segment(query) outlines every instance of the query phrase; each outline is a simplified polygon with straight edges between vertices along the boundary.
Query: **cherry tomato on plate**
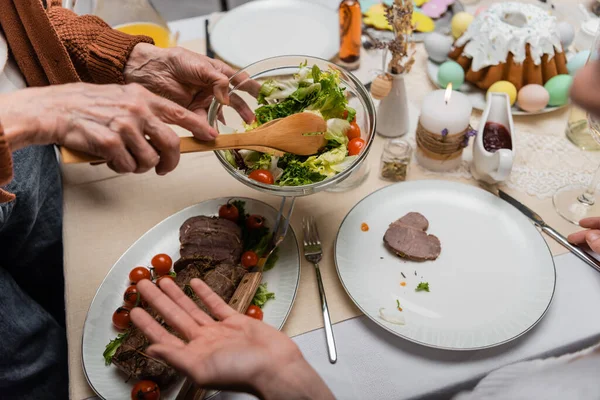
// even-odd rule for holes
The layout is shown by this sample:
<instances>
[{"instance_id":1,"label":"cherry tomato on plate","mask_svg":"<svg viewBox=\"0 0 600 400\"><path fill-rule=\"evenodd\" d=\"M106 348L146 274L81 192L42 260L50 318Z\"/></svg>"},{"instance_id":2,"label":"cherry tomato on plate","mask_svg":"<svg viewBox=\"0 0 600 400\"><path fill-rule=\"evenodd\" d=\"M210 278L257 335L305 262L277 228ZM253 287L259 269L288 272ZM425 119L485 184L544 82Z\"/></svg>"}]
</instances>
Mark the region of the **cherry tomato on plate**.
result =
<instances>
[{"instance_id":1,"label":"cherry tomato on plate","mask_svg":"<svg viewBox=\"0 0 600 400\"><path fill-rule=\"evenodd\" d=\"M171 269L172 265L172 261L171 257L166 254L157 254L151 259L151 264L154 268L154 272L159 276L165 275L169 273Z\"/></svg>"},{"instance_id":2,"label":"cherry tomato on plate","mask_svg":"<svg viewBox=\"0 0 600 400\"><path fill-rule=\"evenodd\" d=\"M246 251L246 252L242 254L241 262L243 267L247 269L256 266L259 260L257 254L253 251Z\"/></svg>"},{"instance_id":3,"label":"cherry tomato on plate","mask_svg":"<svg viewBox=\"0 0 600 400\"><path fill-rule=\"evenodd\" d=\"M229 220L233 222L237 222L239 218L239 212L236 206L235 206L231 204L223 204L219 209L219 218L221 218Z\"/></svg>"},{"instance_id":4,"label":"cherry tomato on plate","mask_svg":"<svg viewBox=\"0 0 600 400\"><path fill-rule=\"evenodd\" d=\"M270 184L270 185L274 184L274 179L272 173L267 170L263 170L259 169L253 171L249 174L249 178L265 184Z\"/></svg>"},{"instance_id":5,"label":"cherry tomato on plate","mask_svg":"<svg viewBox=\"0 0 600 400\"><path fill-rule=\"evenodd\" d=\"M350 141L348 145L348 152L350 156L354 156L360 154L360 153L363 149L365 146L365 142L363 139L359 138L355 138Z\"/></svg>"},{"instance_id":6,"label":"cherry tomato on plate","mask_svg":"<svg viewBox=\"0 0 600 400\"><path fill-rule=\"evenodd\" d=\"M250 305L246 311L246 315L252 318L262 321L264 316L263 312L260 307L259 307L255 305Z\"/></svg>"},{"instance_id":7,"label":"cherry tomato on plate","mask_svg":"<svg viewBox=\"0 0 600 400\"><path fill-rule=\"evenodd\" d=\"M138 283L140 280L147 279L151 280L151 271L146 268L141 266L135 267L137 268L132 269L129 275L129 277L130 281L134 284Z\"/></svg>"},{"instance_id":8,"label":"cherry tomato on plate","mask_svg":"<svg viewBox=\"0 0 600 400\"><path fill-rule=\"evenodd\" d=\"M131 400L160 400L160 391L158 386L154 381L145 380L137 383L132 390L131 395Z\"/></svg>"},{"instance_id":9,"label":"cherry tomato on plate","mask_svg":"<svg viewBox=\"0 0 600 400\"><path fill-rule=\"evenodd\" d=\"M361 131L357 123L356 122L352 122L349 129L346 133L347 136L349 140L355 139L361 137Z\"/></svg>"},{"instance_id":10,"label":"cherry tomato on plate","mask_svg":"<svg viewBox=\"0 0 600 400\"><path fill-rule=\"evenodd\" d=\"M251 230L255 229L259 229L263 227L265 222L265 221L264 217L257 215L251 215L247 218L246 223L246 227Z\"/></svg>"},{"instance_id":11,"label":"cherry tomato on plate","mask_svg":"<svg viewBox=\"0 0 600 400\"><path fill-rule=\"evenodd\" d=\"M130 327L131 322L130 317L130 309L125 307L119 307L114 313L112 318L113 324L116 328L120 330L124 330Z\"/></svg>"},{"instance_id":12,"label":"cherry tomato on plate","mask_svg":"<svg viewBox=\"0 0 600 400\"><path fill-rule=\"evenodd\" d=\"M160 282L164 280L170 280L174 281L173 277L169 275L162 275L164 276L160 276L156 281L156 286L157 284L160 288Z\"/></svg>"},{"instance_id":13,"label":"cherry tomato on plate","mask_svg":"<svg viewBox=\"0 0 600 400\"><path fill-rule=\"evenodd\" d=\"M126 290L124 294L124 301L125 305L129 308L131 308L135 307L138 302L139 296L139 292L136 285L130 285Z\"/></svg>"}]
</instances>

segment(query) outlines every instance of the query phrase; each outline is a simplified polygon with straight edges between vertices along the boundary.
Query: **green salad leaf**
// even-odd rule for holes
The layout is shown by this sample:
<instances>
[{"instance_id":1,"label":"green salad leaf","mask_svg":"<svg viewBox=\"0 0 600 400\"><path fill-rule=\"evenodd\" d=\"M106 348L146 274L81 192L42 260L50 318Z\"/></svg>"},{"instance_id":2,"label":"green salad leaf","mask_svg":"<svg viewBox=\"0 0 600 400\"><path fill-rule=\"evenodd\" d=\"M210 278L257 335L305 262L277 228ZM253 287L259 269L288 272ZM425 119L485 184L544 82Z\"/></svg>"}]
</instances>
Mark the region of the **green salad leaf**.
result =
<instances>
[{"instance_id":1,"label":"green salad leaf","mask_svg":"<svg viewBox=\"0 0 600 400\"><path fill-rule=\"evenodd\" d=\"M305 161L304 165L308 167L313 172L321 175L327 177L333 176L347 168L354 160L357 156L347 156L347 150L346 145L341 145L317 156L310 157Z\"/></svg>"},{"instance_id":2,"label":"green salad leaf","mask_svg":"<svg viewBox=\"0 0 600 400\"><path fill-rule=\"evenodd\" d=\"M125 332L120 334L114 339L110 341L106 347L104 353L103 351L103 356L105 360L105 365L111 365L112 359L115 354L117 350L121 345L123 341L127 338L129 332Z\"/></svg>"},{"instance_id":3,"label":"green salad leaf","mask_svg":"<svg viewBox=\"0 0 600 400\"><path fill-rule=\"evenodd\" d=\"M275 299L275 293L271 292L268 291L267 287L267 283L262 283L258 288L252 301L251 304L255 305L261 308L263 308L267 301L271 299Z\"/></svg>"},{"instance_id":4,"label":"green salad leaf","mask_svg":"<svg viewBox=\"0 0 600 400\"><path fill-rule=\"evenodd\" d=\"M279 185L284 186L297 186L310 184L322 181L327 177L322 175L317 171L312 169L303 161L301 157L290 154L285 154L279 161L278 165L284 171L278 182Z\"/></svg>"},{"instance_id":5,"label":"green salad leaf","mask_svg":"<svg viewBox=\"0 0 600 400\"><path fill-rule=\"evenodd\" d=\"M337 146L342 145L347 145L349 141L345 133L350 129L350 123L346 120L337 118L333 118L327 121L327 131L324 135L325 139L329 141L331 145Z\"/></svg>"},{"instance_id":6,"label":"green salad leaf","mask_svg":"<svg viewBox=\"0 0 600 400\"><path fill-rule=\"evenodd\" d=\"M427 282L420 282L415 290L415 291L420 292L418 291L423 291L430 292L429 283Z\"/></svg>"}]
</instances>

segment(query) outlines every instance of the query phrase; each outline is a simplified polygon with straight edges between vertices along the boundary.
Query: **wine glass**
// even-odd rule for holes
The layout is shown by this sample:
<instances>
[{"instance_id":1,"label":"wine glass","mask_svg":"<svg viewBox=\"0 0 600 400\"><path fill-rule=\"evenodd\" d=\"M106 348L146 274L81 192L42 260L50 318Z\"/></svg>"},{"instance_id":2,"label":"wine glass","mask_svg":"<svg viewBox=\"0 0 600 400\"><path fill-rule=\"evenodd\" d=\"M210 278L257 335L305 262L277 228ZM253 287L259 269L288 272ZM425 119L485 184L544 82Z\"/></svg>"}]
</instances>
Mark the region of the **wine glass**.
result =
<instances>
[{"instance_id":1,"label":"wine glass","mask_svg":"<svg viewBox=\"0 0 600 400\"><path fill-rule=\"evenodd\" d=\"M553 200L556 211L563 217L574 224L578 224L581 219L600 216L600 196L598 196L598 186L600 183L600 165L589 185L586 187L582 185L571 185L559 190L554 196ZM593 138L600 144L600 121L592 115L588 114L589 131Z\"/></svg>"}]
</instances>

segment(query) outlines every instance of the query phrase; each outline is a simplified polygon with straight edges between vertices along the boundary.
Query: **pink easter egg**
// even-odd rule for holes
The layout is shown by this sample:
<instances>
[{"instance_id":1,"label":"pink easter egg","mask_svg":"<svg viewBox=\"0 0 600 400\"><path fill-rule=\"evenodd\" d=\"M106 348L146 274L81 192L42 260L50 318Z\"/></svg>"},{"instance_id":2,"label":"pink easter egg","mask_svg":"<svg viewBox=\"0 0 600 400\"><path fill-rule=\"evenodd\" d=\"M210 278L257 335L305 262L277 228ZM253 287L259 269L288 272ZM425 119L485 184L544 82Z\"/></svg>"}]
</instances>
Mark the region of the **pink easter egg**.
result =
<instances>
[{"instance_id":1,"label":"pink easter egg","mask_svg":"<svg viewBox=\"0 0 600 400\"><path fill-rule=\"evenodd\" d=\"M477 16L488 9L487 8L486 6L482 6L480 7L475 11L474 15Z\"/></svg>"},{"instance_id":2,"label":"pink easter egg","mask_svg":"<svg viewBox=\"0 0 600 400\"><path fill-rule=\"evenodd\" d=\"M423 13L431 18L436 19L440 18L447 10L448 7L446 3L447 0L431 0L423 5L421 9Z\"/></svg>"}]
</instances>

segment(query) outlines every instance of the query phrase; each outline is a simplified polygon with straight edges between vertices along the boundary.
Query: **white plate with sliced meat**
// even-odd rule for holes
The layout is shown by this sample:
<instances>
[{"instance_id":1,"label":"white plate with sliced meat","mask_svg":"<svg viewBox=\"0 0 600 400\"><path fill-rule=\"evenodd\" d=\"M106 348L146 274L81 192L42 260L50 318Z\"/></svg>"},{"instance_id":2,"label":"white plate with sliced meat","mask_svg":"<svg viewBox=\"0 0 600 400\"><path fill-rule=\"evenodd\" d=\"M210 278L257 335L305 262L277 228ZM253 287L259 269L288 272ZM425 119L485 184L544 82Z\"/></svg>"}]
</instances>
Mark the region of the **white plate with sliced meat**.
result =
<instances>
[{"instance_id":1,"label":"white plate with sliced meat","mask_svg":"<svg viewBox=\"0 0 600 400\"><path fill-rule=\"evenodd\" d=\"M150 277L154 279L157 272L164 273L168 270L168 258L152 259L159 254L166 254L174 263L173 269L177 271L174 279L186 292L185 281L195 277L203 279L226 300L231 297L246 270L239 265L246 258L245 264L253 257L241 257L246 251L260 248L266 241L267 231L261 225L272 230L278 212L267 204L248 198L220 198L206 201L183 210L165 219L147 232L125 252L108 273L93 299L83 329L82 362L86 377L93 390L103 399L117 399L130 398L132 389L141 378L158 381L162 400L175 399L183 381L173 369L143 355L143 347L139 345L145 339L132 329L128 330L129 334L115 345L111 354L105 352L108 344L121 333L113 324L113 316L116 310L124 306L124 293L130 286L130 273L134 268L143 276L151 271L145 267L155 266ZM264 304L256 298L259 304L263 306L264 322L276 328L281 329L289 314L295 298L300 276L300 255L295 234L291 228L278 250L276 263L263 276L263 283L267 283L266 289L276 296ZM231 200L242 201L245 209L244 215L261 216L243 223L235 223L218 217L220 207ZM117 319L117 324L127 323L120 310ZM226 217L232 218L231 210L223 210ZM106 365L105 356L112 360L113 364ZM135 371L130 378L124 371ZM166 265L164 271L160 271L161 262ZM138 295L134 295L129 299L135 302ZM139 375L150 374L150 378Z\"/></svg>"},{"instance_id":2,"label":"white plate with sliced meat","mask_svg":"<svg viewBox=\"0 0 600 400\"><path fill-rule=\"evenodd\" d=\"M366 197L351 210L341 225L335 244L335 263L341 282L354 303L371 319L383 328L410 341L430 347L452 350L478 350L504 344L526 333L540 321L550 306L554 293L556 277L553 257L543 237L529 220L509 204L479 188L452 182L429 180L391 185Z\"/></svg>"}]
</instances>

